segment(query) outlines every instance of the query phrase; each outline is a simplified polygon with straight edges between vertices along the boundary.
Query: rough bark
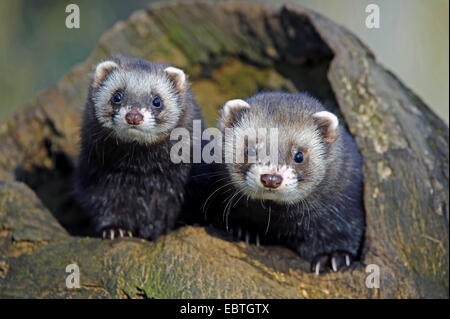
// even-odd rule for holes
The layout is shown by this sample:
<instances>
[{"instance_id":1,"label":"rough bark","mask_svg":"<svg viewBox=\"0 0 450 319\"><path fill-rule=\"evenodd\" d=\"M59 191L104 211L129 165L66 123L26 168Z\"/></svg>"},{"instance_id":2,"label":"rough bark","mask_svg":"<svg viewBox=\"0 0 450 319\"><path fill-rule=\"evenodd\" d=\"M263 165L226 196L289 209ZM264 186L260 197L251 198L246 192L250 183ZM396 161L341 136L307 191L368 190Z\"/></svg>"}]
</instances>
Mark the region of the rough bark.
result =
<instances>
[{"instance_id":1,"label":"rough bark","mask_svg":"<svg viewBox=\"0 0 450 319\"><path fill-rule=\"evenodd\" d=\"M87 297L216 298L379 298L448 297L449 269L448 127L412 92L393 75L377 63L373 54L349 31L318 14L297 6L273 8L256 3L195 1L154 5L133 14L128 21L118 23L102 36L98 46L89 58L64 76L59 83L42 94L0 126L0 297ZM213 230L189 226L182 227L154 242L137 239L106 241L89 237L85 219L70 194L70 178L78 153L80 115L86 96L91 64L114 53L121 53L155 61L165 61L185 69L190 76L194 91L208 123L213 126L218 107L227 99L248 96L261 89L292 91L305 90L318 97L339 114L354 135L364 157L364 200L367 222L363 261L351 271L317 276L308 272L308 265L293 252L284 247L257 247L226 240ZM81 272L81 289L67 289L65 267L72 263L79 264ZM366 288L367 264L377 264L381 271L381 287L377 289Z\"/></svg>"}]
</instances>

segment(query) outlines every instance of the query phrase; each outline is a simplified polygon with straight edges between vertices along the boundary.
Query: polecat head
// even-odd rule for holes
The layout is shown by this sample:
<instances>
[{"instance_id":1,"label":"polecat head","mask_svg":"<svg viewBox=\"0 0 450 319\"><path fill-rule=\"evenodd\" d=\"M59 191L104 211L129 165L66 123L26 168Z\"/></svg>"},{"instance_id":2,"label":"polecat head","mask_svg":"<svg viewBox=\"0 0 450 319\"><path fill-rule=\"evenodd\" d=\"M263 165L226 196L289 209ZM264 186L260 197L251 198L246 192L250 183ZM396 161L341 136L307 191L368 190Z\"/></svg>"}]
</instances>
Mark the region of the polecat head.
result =
<instances>
[{"instance_id":1,"label":"polecat head","mask_svg":"<svg viewBox=\"0 0 450 319\"><path fill-rule=\"evenodd\" d=\"M129 142L152 143L160 140L169 135L171 130L176 126L183 113L182 96L188 87L185 74L182 70L162 64L150 62L122 56L118 56L101 62L96 65L91 85L95 115L100 124L105 128L110 129L115 133L116 137Z\"/></svg>"},{"instance_id":2,"label":"polecat head","mask_svg":"<svg viewBox=\"0 0 450 319\"><path fill-rule=\"evenodd\" d=\"M316 100L304 94L266 93L260 93L246 100L231 100L224 105L219 122L219 127L226 132L226 128L231 128L235 140L225 139L225 148L233 147L235 161L231 164L226 164L228 172L236 187L243 193L251 198L271 200L285 204L294 204L301 201L314 191L324 178L328 167L333 164L336 154L337 141L340 135L337 117L328 111ZM243 141L244 163L236 163L239 141ZM256 132L256 138L249 138L249 132ZM278 152L274 158L270 153L272 149ZM277 138L270 135L271 130L276 133ZM233 146L228 145L233 142Z\"/></svg>"}]
</instances>

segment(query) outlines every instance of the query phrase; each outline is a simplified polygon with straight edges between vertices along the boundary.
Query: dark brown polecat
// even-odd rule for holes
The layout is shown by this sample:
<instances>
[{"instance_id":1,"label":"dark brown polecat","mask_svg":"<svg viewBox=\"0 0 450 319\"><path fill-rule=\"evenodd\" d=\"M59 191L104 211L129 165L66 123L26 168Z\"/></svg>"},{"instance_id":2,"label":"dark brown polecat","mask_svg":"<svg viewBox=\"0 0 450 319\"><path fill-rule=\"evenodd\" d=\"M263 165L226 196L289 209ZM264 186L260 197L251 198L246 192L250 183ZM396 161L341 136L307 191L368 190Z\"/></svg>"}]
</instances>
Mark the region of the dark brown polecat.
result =
<instances>
[{"instance_id":1,"label":"dark brown polecat","mask_svg":"<svg viewBox=\"0 0 450 319\"><path fill-rule=\"evenodd\" d=\"M201 117L184 72L177 68L161 63L155 63L124 56L115 56L96 65L90 85L83 121L81 136L81 153L75 179L75 194L80 204L92 218L97 232L105 238L112 239L125 236L136 236L153 240L173 227L183 204L186 184L190 170L190 164L173 164L170 158L170 150L175 141L170 140L170 133L176 127L183 127L192 132L192 121Z\"/></svg>"},{"instance_id":2,"label":"dark brown polecat","mask_svg":"<svg viewBox=\"0 0 450 319\"><path fill-rule=\"evenodd\" d=\"M278 129L276 162L259 159L251 163L248 158L270 150L268 136L252 140L243 138L244 163L236 162L237 144L231 145L235 159L232 163L217 164L209 176L209 195L203 197L206 219L215 226L226 229L242 239L271 244L282 244L290 247L311 262L312 271L318 274L331 269L335 271L347 268L358 257L365 227L365 222L362 197L362 158L353 138L343 125L339 125L338 118L315 99L305 94L294 94L270 92L257 94L245 100L231 100L224 105L219 122L221 130L231 129L234 139L225 140L224 150L251 130L258 129Z\"/></svg>"}]
</instances>

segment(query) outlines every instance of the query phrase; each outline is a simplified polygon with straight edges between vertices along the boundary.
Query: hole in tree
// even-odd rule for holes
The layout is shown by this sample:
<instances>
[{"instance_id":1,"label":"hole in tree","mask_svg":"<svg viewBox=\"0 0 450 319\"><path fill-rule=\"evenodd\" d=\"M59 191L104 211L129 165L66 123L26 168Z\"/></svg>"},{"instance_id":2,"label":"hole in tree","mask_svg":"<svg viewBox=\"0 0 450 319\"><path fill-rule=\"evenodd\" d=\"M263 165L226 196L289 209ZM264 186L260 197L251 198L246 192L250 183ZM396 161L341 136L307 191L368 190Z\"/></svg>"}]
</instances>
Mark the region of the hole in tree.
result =
<instances>
[{"instance_id":1,"label":"hole in tree","mask_svg":"<svg viewBox=\"0 0 450 319\"><path fill-rule=\"evenodd\" d=\"M306 92L320 100L345 123L328 79L328 70L334 54L321 38L307 18L282 10L275 18L276 22L266 23L266 36L271 39L274 46L275 54L267 52L263 44L253 38L258 34L253 32L250 24L242 33L240 39L234 39L238 44L244 37L260 45L258 57L244 53L212 52L208 54L210 60L201 64L189 66L194 71L191 78L192 87L208 126L216 126L218 110L228 99L248 97L260 91ZM42 147L47 151L46 161L50 161L51 165L34 165L30 167L25 165L16 169L16 178L28 184L61 224L71 235L80 236L93 235L92 228L86 215L77 204L72 194L72 181L75 161L55 146L54 137L44 140ZM60 135L50 122L50 130L55 138ZM145 58L152 60L151 56Z\"/></svg>"},{"instance_id":2,"label":"hole in tree","mask_svg":"<svg viewBox=\"0 0 450 319\"><path fill-rule=\"evenodd\" d=\"M16 180L26 183L37 195L44 204L63 227L73 236L87 236L93 233L89 220L86 215L77 204L72 193L72 178L75 167L74 161L65 153L57 150L54 146L54 144L50 138L44 139L42 147L45 148L47 155L47 161L50 161L51 165L33 165L30 167L18 167L15 171Z\"/></svg>"}]
</instances>

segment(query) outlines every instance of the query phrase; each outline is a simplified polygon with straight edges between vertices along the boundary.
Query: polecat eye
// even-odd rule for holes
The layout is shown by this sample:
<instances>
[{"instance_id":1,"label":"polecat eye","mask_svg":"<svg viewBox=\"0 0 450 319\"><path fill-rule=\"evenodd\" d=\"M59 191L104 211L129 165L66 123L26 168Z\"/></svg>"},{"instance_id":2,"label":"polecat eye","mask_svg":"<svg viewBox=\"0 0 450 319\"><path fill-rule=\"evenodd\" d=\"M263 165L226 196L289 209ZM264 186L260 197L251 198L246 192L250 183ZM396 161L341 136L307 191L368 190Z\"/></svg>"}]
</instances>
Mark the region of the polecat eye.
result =
<instances>
[{"instance_id":1,"label":"polecat eye","mask_svg":"<svg viewBox=\"0 0 450 319\"><path fill-rule=\"evenodd\" d=\"M119 91L116 91L113 96L111 100L113 104L119 105L120 104L121 104L123 98L123 94Z\"/></svg>"},{"instance_id":2,"label":"polecat eye","mask_svg":"<svg viewBox=\"0 0 450 319\"><path fill-rule=\"evenodd\" d=\"M303 162L304 158L304 157L302 152L299 152L295 154L294 159L295 162L299 163Z\"/></svg>"},{"instance_id":3,"label":"polecat eye","mask_svg":"<svg viewBox=\"0 0 450 319\"><path fill-rule=\"evenodd\" d=\"M158 107L162 106L161 105L161 101L159 97L155 97L152 102L153 106Z\"/></svg>"}]
</instances>

